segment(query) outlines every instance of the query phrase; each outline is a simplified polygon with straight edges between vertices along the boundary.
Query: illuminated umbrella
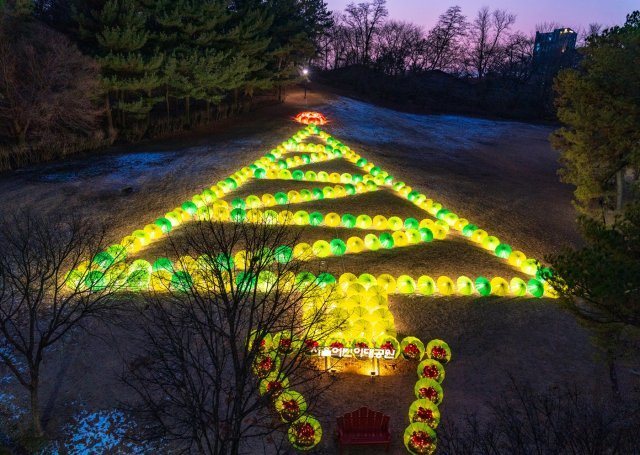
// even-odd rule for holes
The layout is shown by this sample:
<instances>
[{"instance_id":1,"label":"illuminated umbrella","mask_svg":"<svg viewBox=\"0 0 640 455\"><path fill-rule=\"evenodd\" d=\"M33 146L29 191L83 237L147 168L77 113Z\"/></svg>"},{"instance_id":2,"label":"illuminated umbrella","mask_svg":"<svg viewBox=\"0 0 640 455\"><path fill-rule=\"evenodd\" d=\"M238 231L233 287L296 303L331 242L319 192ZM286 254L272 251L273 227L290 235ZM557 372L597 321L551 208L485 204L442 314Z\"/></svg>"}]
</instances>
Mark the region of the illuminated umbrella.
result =
<instances>
[{"instance_id":1,"label":"illuminated umbrella","mask_svg":"<svg viewBox=\"0 0 640 455\"><path fill-rule=\"evenodd\" d=\"M404 444L409 453L413 455L429 455L434 453L436 449L437 439L436 434L428 424L420 422L415 422L408 426L405 430L403 437Z\"/></svg>"},{"instance_id":2,"label":"illuminated umbrella","mask_svg":"<svg viewBox=\"0 0 640 455\"><path fill-rule=\"evenodd\" d=\"M434 403L427 399L418 399L412 403L409 409L409 419L410 423L419 422L427 424L431 429L436 429L440 422L441 416L438 407Z\"/></svg>"}]
</instances>

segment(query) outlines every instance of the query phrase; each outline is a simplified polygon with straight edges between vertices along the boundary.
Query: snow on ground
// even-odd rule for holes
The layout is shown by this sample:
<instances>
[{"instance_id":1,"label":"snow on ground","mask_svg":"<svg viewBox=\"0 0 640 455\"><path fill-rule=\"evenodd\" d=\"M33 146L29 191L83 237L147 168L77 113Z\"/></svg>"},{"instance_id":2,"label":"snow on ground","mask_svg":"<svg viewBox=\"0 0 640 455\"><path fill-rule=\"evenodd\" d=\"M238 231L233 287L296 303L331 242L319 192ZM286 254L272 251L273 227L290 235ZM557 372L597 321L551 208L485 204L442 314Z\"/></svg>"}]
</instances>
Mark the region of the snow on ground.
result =
<instances>
[{"instance_id":1,"label":"snow on ground","mask_svg":"<svg viewBox=\"0 0 640 455\"><path fill-rule=\"evenodd\" d=\"M150 447L133 442L127 438L135 428L135 424L131 422L123 412L116 410L105 410L93 412L82 412L75 416L74 423L66 428L70 436L64 444L65 453L72 455L79 455L92 454L96 455L107 454L113 454L132 455L154 453Z\"/></svg>"},{"instance_id":2,"label":"snow on ground","mask_svg":"<svg viewBox=\"0 0 640 455\"><path fill-rule=\"evenodd\" d=\"M397 145L438 147L442 152L471 149L479 142L490 141L500 136L513 127L514 124L525 125L517 122L499 121L452 115L431 115L404 113L343 97L339 97L328 101L327 107L322 109L329 119L338 119L328 127L334 135L345 140L365 141L369 143L378 144L393 143ZM537 127L532 125L526 125L533 129Z\"/></svg>"}]
</instances>

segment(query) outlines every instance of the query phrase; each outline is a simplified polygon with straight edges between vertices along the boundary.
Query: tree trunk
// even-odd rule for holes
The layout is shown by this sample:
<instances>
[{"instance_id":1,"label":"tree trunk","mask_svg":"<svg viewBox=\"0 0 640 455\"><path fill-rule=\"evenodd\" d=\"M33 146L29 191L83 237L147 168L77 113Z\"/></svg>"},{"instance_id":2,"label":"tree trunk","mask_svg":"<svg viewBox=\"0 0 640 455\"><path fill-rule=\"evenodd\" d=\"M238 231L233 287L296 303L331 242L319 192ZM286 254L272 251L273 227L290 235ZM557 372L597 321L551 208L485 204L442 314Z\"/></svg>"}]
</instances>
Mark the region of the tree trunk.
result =
<instances>
[{"instance_id":1,"label":"tree trunk","mask_svg":"<svg viewBox=\"0 0 640 455\"><path fill-rule=\"evenodd\" d=\"M189 125L191 124L190 113L190 97L187 96L185 99L185 109L187 124Z\"/></svg>"},{"instance_id":2,"label":"tree trunk","mask_svg":"<svg viewBox=\"0 0 640 455\"><path fill-rule=\"evenodd\" d=\"M167 120L170 120L170 105L169 94L169 90L168 85L165 90L165 98L166 110Z\"/></svg>"},{"instance_id":3,"label":"tree trunk","mask_svg":"<svg viewBox=\"0 0 640 455\"><path fill-rule=\"evenodd\" d=\"M610 356L608 360L609 373L611 384L612 390L615 396L618 397L620 393L619 388L617 373L615 361L615 358Z\"/></svg>"},{"instance_id":4,"label":"tree trunk","mask_svg":"<svg viewBox=\"0 0 640 455\"><path fill-rule=\"evenodd\" d=\"M616 172L616 211L621 211L623 204L624 180L624 167Z\"/></svg>"},{"instance_id":5,"label":"tree trunk","mask_svg":"<svg viewBox=\"0 0 640 455\"><path fill-rule=\"evenodd\" d=\"M30 389L31 413L31 423L33 435L40 438L43 434L43 430L41 420L39 402L39 397L38 390L39 386L36 380L32 385Z\"/></svg>"},{"instance_id":6,"label":"tree trunk","mask_svg":"<svg viewBox=\"0 0 640 455\"><path fill-rule=\"evenodd\" d=\"M109 138L112 138L114 134L115 129L114 131L113 117L110 100L110 96L108 92L107 92L105 96L105 109L107 120L107 133Z\"/></svg>"}]
</instances>

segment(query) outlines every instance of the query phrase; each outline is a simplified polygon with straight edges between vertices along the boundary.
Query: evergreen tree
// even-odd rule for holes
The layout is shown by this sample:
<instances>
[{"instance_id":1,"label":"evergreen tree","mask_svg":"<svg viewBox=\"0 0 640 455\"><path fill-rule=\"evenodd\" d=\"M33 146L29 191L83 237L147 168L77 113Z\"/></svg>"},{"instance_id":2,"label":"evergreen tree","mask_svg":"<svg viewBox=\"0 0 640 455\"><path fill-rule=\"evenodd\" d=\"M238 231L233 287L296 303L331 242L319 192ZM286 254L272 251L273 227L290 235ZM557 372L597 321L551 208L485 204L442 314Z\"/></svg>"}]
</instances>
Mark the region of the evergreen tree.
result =
<instances>
[{"instance_id":1,"label":"evergreen tree","mask_svg":"<svg viewBox=\"0 0 640 455\"><path fill-rule=\"evenodd\" d=\"M625 26L605 30L602 34L592 36L583 50L584 58L580 70L564 70L556 80L558 117L566 126L553 134L551 138L553 146L560 151L563 167L561 174L563 181L575 185L576 204L581 211L588 213L598 209L598 201L603 208L615 207L616 211L622 208L625 170L630 169L637 171L640 164L640 64L640 11L628 16Z\"/></svg>"},{"instance_id":2,"label":"evergreen tree","mask_svg":"<svg viewBox=\"0 0 640 455\"><path fill-rule=\"evenodd\" d=\"M126 128L131 120L137 121L147 119L152 107L162 99L154 96L154 91L160 87L162 82L158 72L165 56L157 50L150 50L147 45L150 35L147 28L148 12L135 0L109 0L98 3L97 9L87 8L77 11L75 16L79 27L79 37L96 57L101 67L103 83L107 92L105 103L109 132L117 125Z\"/></svg>"},{"instance_id":3,"label":"evergreen tree","mask_svg":"<svg viewBox=\"0 0 640 455\"><path fill-rule=\"evenodd\" d=\"M234 91L234 102L238 102L238 92L242 91L245 96L252 97L256 90L267 90L273 88L273 77L268 67L270 60L268 53L268 49L272 39L270 33L273 22L273 18L265 4L246 2L241 5L236 4L231 9L233 16L233 24L229 36L231 46L237 50L238 55L243 57L247 63L247 71L241 84Z\"/></svg>"},{"instance_id":4,"label":"evergreen tree","mask_svg":"<svg viewBox=\"0 0 640 455\"><path fill-rule=\"evenodd\" d=\"M267 2L274 18L271 30L272 41L269 50L271 59L270 66L274 82L278 89L278 96L281 100L284 87L294 84L301 80L300 67L307 64L315 52L315 46L311 40L312 30L307 28L301 7L300 0L271 0Z\"/></svg>"},{"instance_id":5,"label":"evergreen tree","mask_svg":"<svg viewBox=\"0 0 640 455\"><path fill-rule=\"evenodd\" d=\"M191 123L190 113L193 102L203 102L206 107L207 117L209 117L211 104L217 104L230 92L241 86L249 69L249 59L233 47L236 41L232 35L232 15L225 2L220 0L210 0L198 1L182 0L177 2L169 1L156 2L156 35L163 48L171 50L171 54L164 66L163 71L167 110L170 105L169 96L183 101L187 123Z\"/></svg>"},{"instance_id":6,"label":"evergreen tree","mask_svg":"<svg viewBox=\"0 0 640 455\"><path fill-rule=\"evenodd\" d=\"M561 303L592 331L595 344L604 355L609 367L611 385L617 394L618 388L616 369L616 361L623 359L628 352L623 341L630 330L640 330L640 204L636 203L627 207L624 218L619 218L610 226L585 216L580 217L580 224L586 245L578 250L565 250L548 258L554 269L554 274L546 279L562 295Z\"/></svg>"}]
</instances>

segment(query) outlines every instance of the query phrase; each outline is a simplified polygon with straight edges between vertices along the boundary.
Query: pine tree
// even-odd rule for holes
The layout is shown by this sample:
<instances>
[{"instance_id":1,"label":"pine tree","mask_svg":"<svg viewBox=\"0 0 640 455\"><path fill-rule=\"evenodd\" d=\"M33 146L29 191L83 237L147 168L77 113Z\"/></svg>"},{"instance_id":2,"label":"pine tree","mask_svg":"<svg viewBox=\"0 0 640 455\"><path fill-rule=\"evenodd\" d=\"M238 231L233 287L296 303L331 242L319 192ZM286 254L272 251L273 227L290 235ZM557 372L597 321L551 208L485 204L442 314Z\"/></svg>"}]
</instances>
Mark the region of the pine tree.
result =
<instances>
[{"instance_id":1,"label":"pine tree","mask_svg":"<svg viewBox=\"0 0 640 455\"><path fill-rule=\"evenodd\" d=\"M278 89L278 98L282 99L284 88L300 81L300 67L308 62L315 53L315 46L311 39L312 30L307 29L302 13L301 5L299 0L270 0L268 3L270 11L274 16L271 34L270 56L271 58L270 67L273 74L274 82Z\"/></svg>"},{"instance_id":2,"label":"pine tree","mask_svg":"<svg viewBox=\"0 0 640 455\"><path fill-rule=\"evenodd\" d=\"M604 209L609 207L622 208L624 170L631 169L637 171L640 163L640 67L637 63L640 55L640 11L628 16L626 24L622 27L615 27L590 38L588 45L583 51L584 57L580 70L564 70L556 80L558 117L566 126L553 134L551 138L553 146L561 152L562 169L561 174L564 181L575 185L576 204L581 211L592 214L600 205Z\"/></svg>"},{"instance_id":3,"label":"pine tree","mask_svg":"<svg viewBox=\"0 0 640 455\"><path fill-rule=\"evenodd\" d=\"M191 123L191 107L194 102L204 102L209 119L211 104L217 104L230 92L242 84L249 67L249 60L233 48L234 39L231 35L231 12L224 1L216 0L193 1L183 0L176 2L164 0L156 3L156 35L158 40L165 49L171 49L171 55L164 67L165 91L167 110L170 106L169 97L173 97L184 102L184 107L187 124Z\"/></svg>"},{"instance_id":4,"label":"pine tree","mask_svg":"<svg viewBox=\"0 0 640 455\"><path fill-rule=\"evenodd\" d=\"M237 58L244 60L247 66L244 78L234 90L234 102L237 106L240 93L251 98L256 90L265 90L273 88L273 76L268 68L270 57L267 51L272 39L270 35L273 18L264 4L254 4L250 2L243 5L236 5L236 9L232 9L233 18L229 35L230 45L237 53Z\"/></svg>"},{"instance_id":5,"label":"pine tree","mask_svg":"<svg viewBox=\"0 0 640 455\"><path fill-rule=\"evenodd\" d=\"M150 34L147 27L148 13L136 0L108 0L97 4L97 9L87 8L76 12L76 20L79 26L79 35L97 59L101 67L103 83L107 92L105 103L109 132L113 131L115 125L125 128L130 125L130 121L146 120L153 106L163 100L154 94L161 85L159 70L165 56L158 51L149 49L148 43Z\"/></svg>"}]
</instances>

